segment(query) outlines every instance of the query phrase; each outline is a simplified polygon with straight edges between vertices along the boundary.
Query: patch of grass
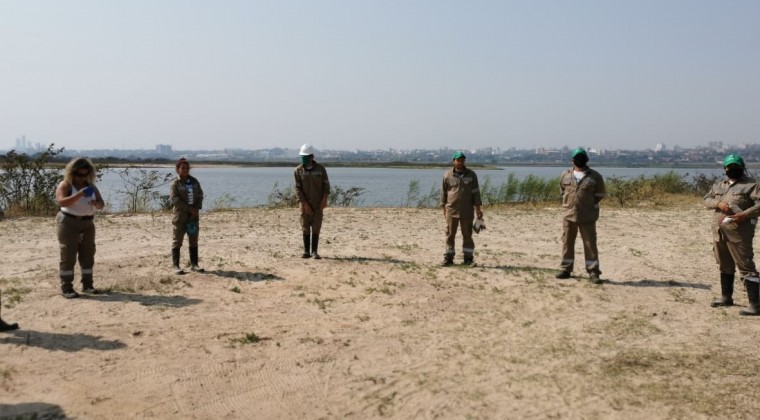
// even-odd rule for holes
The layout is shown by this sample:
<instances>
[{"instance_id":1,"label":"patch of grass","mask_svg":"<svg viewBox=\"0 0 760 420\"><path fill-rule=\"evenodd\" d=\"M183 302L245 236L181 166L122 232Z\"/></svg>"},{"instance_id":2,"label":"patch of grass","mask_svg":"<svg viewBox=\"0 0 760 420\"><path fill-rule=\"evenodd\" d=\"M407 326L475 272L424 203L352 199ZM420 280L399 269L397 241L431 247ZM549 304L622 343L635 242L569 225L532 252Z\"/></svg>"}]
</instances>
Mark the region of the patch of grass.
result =
<instances>
[{"instance_id":1,"label":"patch of grass","mask_svg":"<svg viewBox=\"0 0 760 420\"><path fill-rule=\"evenodd\" d=\"M360 322L366 322L370 320L370 316L366 315L358 315L357 318L358 318Z\"/></svg>"},{"instance_id":2,"label":"patch of grass","mask_svg":"<svg viewBox=\"0 0 760 420\"><path fill-rule=\"evenodd\" d=\"M4 288L2 296L4 303L4 307L9 308L13 308L17 304L21 302L24 295L31 293L32 289L28 287L16 286Z\"/></svg>"},{"instance_id":3,"label":"patch of grass","mask_svg":"<svg viewBox=\"0 0 760 420\"><path fill-rule=\"evenodd\" d=\"M250 344L255 344L268 339L259 336L254 333L247 333L242 337L229 338L231 339L229 341L231 346L238 344L243 344L241 345Z\"/></svg>"},{"instance_id":4,"label":"patch of grass","mask_svg":"<svg viewBox=\"0 0 760 420\"><path fill-rule=\"evenodd\" d=\"M323 338L317 337L312 337L308 336L310 337L303 337L299 339L299 343L305 344L306 343L313 343L319 345L323 344L324 342Z\"/></svg>"},{"instance_id":5,"label":"patch of grass","mask_svg":"<svg viewBox=\"0 0 760 420\"><path fill-rule=\"evenodd\" d=\"M241 289L237 286L235 286L231 288L230 291L234 293L241 293Z\"/></svg>"},{"instance_id":6,"label":"patch of grass","mask_svg":"<svg viewBox=\"0 0 760 420\"><path fill-rule=\"evenodd\" d=\"M318 306L319 309L326 313L328 305L334 301L334 299L327 298L325 299L320 299L316 297L312 299L307 300L307 303L312 303Z\"/></svg>"}]
</instances>

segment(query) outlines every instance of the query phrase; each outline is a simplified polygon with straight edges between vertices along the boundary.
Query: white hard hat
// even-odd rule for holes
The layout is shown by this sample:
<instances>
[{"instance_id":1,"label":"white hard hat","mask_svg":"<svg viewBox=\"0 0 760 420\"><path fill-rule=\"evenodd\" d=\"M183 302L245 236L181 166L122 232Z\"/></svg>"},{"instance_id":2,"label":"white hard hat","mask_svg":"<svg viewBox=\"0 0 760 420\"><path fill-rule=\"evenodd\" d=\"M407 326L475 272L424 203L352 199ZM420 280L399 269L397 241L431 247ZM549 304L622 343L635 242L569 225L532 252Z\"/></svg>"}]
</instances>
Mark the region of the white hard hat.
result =
<instances>
[{"instance_id":1,"label":"white hard hat","mask_svg":"<svg viewBox=\"0 0 760 420\"><path fill-rule=\"evenodd\" d=\"M305 144L301 146L299 153L300 156L306 156L314 154L313 147L311 144Z\"/></svg>"}]
</instances>

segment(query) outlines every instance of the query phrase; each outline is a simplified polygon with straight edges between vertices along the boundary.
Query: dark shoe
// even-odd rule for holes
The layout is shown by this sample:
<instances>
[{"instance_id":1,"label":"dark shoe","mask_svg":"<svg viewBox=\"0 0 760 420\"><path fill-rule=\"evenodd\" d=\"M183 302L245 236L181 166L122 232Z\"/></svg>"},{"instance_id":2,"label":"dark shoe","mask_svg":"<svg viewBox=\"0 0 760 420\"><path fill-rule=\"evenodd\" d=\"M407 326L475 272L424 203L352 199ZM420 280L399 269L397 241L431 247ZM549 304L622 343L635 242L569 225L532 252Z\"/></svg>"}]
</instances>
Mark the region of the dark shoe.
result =
<instances>
[{"instance_id":1,"label":"dark shoe","mask_svg":"<svg viewBox=\"0 0 760 420\"><path fill-rule=\"evenodd\" d=\"M181 266L179 265L180 255L180 248L173 248L172 251L172 255L173 269L175 274L180 275L185 274L183 269L179 267Z\"/></svg>"},{"instance_id":2,"label":"dark shoe","mask_svg":"<svg viewBox=\"0 0 760 420\"><path fill-rule=\"evenodd\" d=\"M204 272L205 270L200 267L199 267L198 263L199 259L198 251L198 247L189 247L189 251L191 264L191 271L196 272Z\"/></svg>"},{"instance_id":3,"label":"dark shoe","mask_svg":"<svg viewBox=\"0 0 760 420\"><path fill-rule=\"evenodd\" d=\"M463 260L463 265L467 265L468 266L473 265L474 261L473 255L471 254L465 254Z\"/></svg>"},{"instance_id":4,"label":"dark shoe","mask_svg":"<svg viewBox=\"0 0 760 420\"><path fill-rule=\"evenodd\" d=\"M19 327L17 323L8 324L0 318L0 332L5 331L9 331L18 329Z\"/></svg>"},{"instance_id":5,"label":"dark shoe","mask_svg":"<svg viewBox=\"0 0 760 420\"><path fill-rule=\"evenodd\" d=\"M302 258L311 258L311 235L309 234L303 234L303 239L304 253L302 254Z\"/></svg>"},{"instance_id":6,"label":"dark shoe","mask_svg":"<svg viewBox=\"0 0 760 420\"><path fill-rule=\"evenodd\" d=\"M84 288L83 286L82 292L88 294L97 294L100 292L92 286L85 286Z\"/></svg>"},{"instance_id":7,"label":"dark shoe","mask_svg":"<svg viewBox=\"0 0 760 420\"><path fill-rule=\"evenodd\" d=\"M591 273L589 276L589 280L594 284L601 284L602 282L598 273Z\"/></svg>"},{"instance_id":8,"label":"dark shoe","mask_svg":"<svg viewBox=\"0 0 760 420\"><path fill-rule=\"evenodd\" d=\"M177 265L175 265L173 266L174 274L179 275L183 275L185 274L184 270Z\"/></svg>"},{"instance_id":9,"label":"dark shoe","mask_svg":"<svg viewBox=\"0 0 760 420\"><path fill-rule=\"evenodd\" d=\"M62 292L62 296L67 299L70 299L79 298L80 296L76 291L72 290L70 291L68 291Z\"/></svg>"},{"instance_id":10,"label":"dark shoe","mask_svg":"<svg viewBox=\"0 0 760 420\"><path fill-rule=\"evenodd\" d=\"M316 251L312 253L312 257L316 260L322 259L321 258L320 256Z\"/></svg>"},{"instance_id":11,"label":"dark shoe","mask_svg":"<svg viewBox=\"0 0 760 420\"><path fill-rule=\"evenodd\" d=\"M556 274L555 277L557 279L568 279L571 277L571 273L563 270Z\"/></svg>"},{"instance_id":12,"label":"dark shoe","mask_svg":"<svg viewBox=\"0 0 760 420\"><path fill-rule=\"evenodd\" d=\"M314 259L321 259L318 254L319 240L319 234L313 234L311 240L311 252Z\"/></svg>"},{"instance_id":13,"label":"dark shoe","mask_svg":"<svg viewBox=\"0 0 760 420\"><path fill-rule=\"evenodd\" d=\"M205 272L205 270L197 265L192 265L191 267L191 271L201 273Z\"/></svg>"},{"instance_id":14,"label":"dark shoe","mask_svg":"<svg viewBox=\"0 0 760 420\"><path fill-rule=\"evenodd\" d=\"M721 307L729 307L734 305L734 300L730 297L722 296L722 297L710 303L710 306L714 308Z\"/></svg>"},{"instance_id":15,"label":"dark shoe","mask_svg":"<svg viewBox=\"0 0 760 420\"><path fill-rule=\"evenodd\" d=\"M454 254L446 254L445 253L443 262L440 264L443 266L449 266L453 265Z\"/></svg>"},{"instance_id":16,"label":"dark shoe","mask_svg":"<svg viewBox=\"0 0 760 420\"><path fill-rule=\"evenodd\" d=\"M303 253L301 257L302 258L306 259L311 258L311 254L307 253Z\"/></svg>"}]
</instances>

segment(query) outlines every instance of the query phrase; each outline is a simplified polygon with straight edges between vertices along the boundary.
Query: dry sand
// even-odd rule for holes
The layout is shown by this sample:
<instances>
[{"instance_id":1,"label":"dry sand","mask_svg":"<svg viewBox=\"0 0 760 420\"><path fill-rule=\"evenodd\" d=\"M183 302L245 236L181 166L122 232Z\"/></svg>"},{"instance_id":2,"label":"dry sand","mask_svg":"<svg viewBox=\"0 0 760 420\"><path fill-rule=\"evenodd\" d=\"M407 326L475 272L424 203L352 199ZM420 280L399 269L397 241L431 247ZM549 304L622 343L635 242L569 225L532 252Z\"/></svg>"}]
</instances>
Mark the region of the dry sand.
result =
<instances>
[{"instance_id":1,"label":"dry sand","mask_svg":"<svg viewBox=\"0 0 760 420\"><path fill-rule=\"evenodd\" d=\"M109 292L68 301L60 296L57 281L57 245L53 218L20 218L0 222L0 286L4 290L2 317L21 324L22 330L0 334L0 413L7 416L36 413L39 418L158 418L162 419L279 418L564 418L573 419L758 418L760 414L760 319L739 317L738 310L748 302L743 286L738 284L735 299L739 307L712 310L708 303L719 294L717 268L711 254L710 213L696 206L685 209L604 209L598 227L603 285L592 285L581 272L582 250L578 240L575 277L561 282L554 278L560 255L561 222L558 208L489 210L486 214L488 229L476 237L478 268L441 267L444 222L439 210L393 209L327 209L319 261L300 259L301 241L295 210L248 209L204 214L201 221L201 261L206 274L173 275L170 269L170 215L104 215L97 218L96 286Z\"/></svg>"}]
</instances>

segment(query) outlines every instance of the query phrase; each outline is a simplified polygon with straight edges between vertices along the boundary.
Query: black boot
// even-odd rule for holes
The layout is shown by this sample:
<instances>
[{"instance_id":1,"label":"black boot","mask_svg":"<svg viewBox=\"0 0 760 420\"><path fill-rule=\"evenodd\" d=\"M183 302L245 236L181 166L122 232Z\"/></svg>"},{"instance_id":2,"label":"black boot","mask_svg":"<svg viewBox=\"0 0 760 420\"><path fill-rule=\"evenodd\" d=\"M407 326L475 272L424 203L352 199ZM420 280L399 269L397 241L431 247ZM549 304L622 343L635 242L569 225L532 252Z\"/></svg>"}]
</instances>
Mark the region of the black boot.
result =
<instances>
[{"instance_id":1,"label":"black boot","mask_svg":"<svg viewBox=\"0 0 760 420\"><path fill-rule=\"evenodd\" d=\"M721 298L712 302L710 307L724 307L733 306L734 304L732 297L734 289L734 273L722 273L722 271L720 275L721 291Z\"/></svg>"},{"instance_id":2,"label":"black boot","mask_svg":"<svg viewBox=\"0 0 760 420\"><path fill-rule=\"evenodd\" d=\"M205 270L198 265L198 248L197 246L195 247L189 247L190 258L191 264L191 270L195 272L205 272Z\"/></svg>"},{"instance_id":3,"label":"black boot","mask_svg":"<svg viewBox=\"0 0 760 420\"><path fill-rule=\"evenodd\" d=\"M185 274L184 270L180 267L179 263L180 259L180 254L181 248L173 248L172 251L172 258L174 273L180 275Z\"/></svg>"},{"instance_id":4,"label":"black boot","mask_svg":"<svg viewBox=\"0 0 760 420\"><path fill-rule=\"evenodd\" d=\"M311 249L313 258L316 259L321 259L321 258L318 253L319 238L319 234L313 234L312 237Z\"/></svg>"},{"instance_id":5,"label":"black boot","mask_svg":"<svg viewBox=\"0 0 760 420\"><path fill-rule=\"evenodd\" d=\"M745 280L745 286L747 290L748 297L749 303L748 308L740 310L740 315L751 316L760 316L760 283L753 281Z\"/></svg>"},{"instance_id":6,"label":"black boot","mask_svg":"<svg viewBox=\"0 0 760 420\"><path fill-rule=\"evenodd\" d=\"M79 298L79 294L74 290L73 283L74 278L73 274L69 275L61 275L60 278L61 294L67 299Z\"/></svg>"},{"instance_id":7,"label":"black boot","mask_svg":"<svg viewBox=\"0 0 760 420\"><path fill-rule=\"evenodd\" d=\"M94 288L94 284L92 272L87 274L82 274L81 283L82 281L82 292L89 294L97 294L98 290Z\"/></svg>"},{"instance_id":8,"label":"black boot","mask_svg":"<svg viewBox=\"0 0 760 420\"><path fill-rule=\"evenodd\" d=\"M302 255L302 258L311 258L311 252L310 254L311 244L311 236L308 234L303 234L303 238L304 252Z\"/></svg>"},{"instance_id":9,"label":"black boot","mask_svg":"<svg viewBox=\"0 0 760 420\"><path fill-rule=\"evenodd\" d=\"M442 263L440 264L443 266L449 266L453 265L453 262L455 254L446 253L445 255L444 253L444 259Z\"/></svg>"},{"instance_id":10,"label":"black boot","mask_svg":"<svg viewBox=\"0 0 760 420\"><path fill-rule=\"evenodd\" d=\"M18 324L16 323L9 324L2 320L1 316L0 318L0 331L6 331L15 330L19 328ZM2 303L0 298L0 308Z\"/></svg>"},{"instance_id":11,"label":"black boot","mask_svg":"<svg viewBox=\"0 0 760 420\"><path fill-rule=\"evenodd\" d=\"M473 254L467 253L465 255L464 253L463 264L466 265L473 265L474 263L474 259Z\"/></svg>"},{"instance_id":12,"label":"black boot","mask_svg":"<svg viewBox=\"0 0 760 420\"><path fill-rule=\"evenodd\" d=\"M5 331L15 330L19 328L18 324L17 323L13 323L11 324L7 323L0 318L0 332Z\"/></svg>"}]
</instances>

